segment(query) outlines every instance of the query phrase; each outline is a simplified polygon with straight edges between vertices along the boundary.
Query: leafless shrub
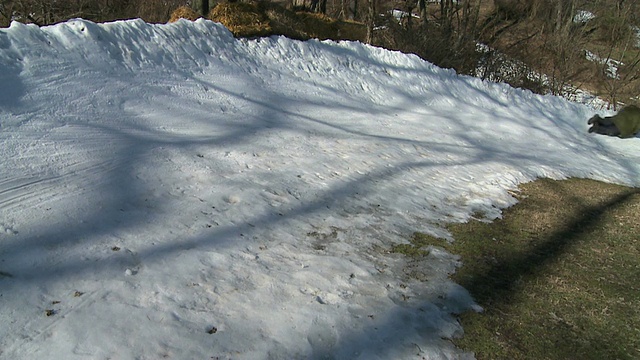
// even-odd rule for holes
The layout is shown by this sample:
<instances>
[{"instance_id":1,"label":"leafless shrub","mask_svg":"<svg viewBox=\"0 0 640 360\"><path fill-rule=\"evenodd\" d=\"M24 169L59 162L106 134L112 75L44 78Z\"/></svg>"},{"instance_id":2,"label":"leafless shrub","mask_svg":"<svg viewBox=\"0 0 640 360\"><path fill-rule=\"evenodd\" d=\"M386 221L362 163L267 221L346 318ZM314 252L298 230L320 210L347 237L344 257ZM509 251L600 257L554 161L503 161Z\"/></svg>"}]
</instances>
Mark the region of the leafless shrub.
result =
<instances>
[{"instance_id":1,"label":"leafless shrub","mask_svg":"<svg viewBox=\"0 0 640 360\"><path fill-rule=\"evenodd\" d=\"M479 47L478 51L482 54L481 55L473 75L482 79L497 82L506 83L514 87L530 90L535 93L543 94L549 92L549 86L544 76L543 76L530 66L523 62L509 57L503 53L494 49Z\"/></svg>"},{"instance_id":2,"label":"leafless shrub","mask_svg":"<svg viewBox=\"0 0 640 360\"><path fill-rule=\"evenodd\" d=\"M470 38L453 36L451 32L444 29L435 21L424 24L414 24L410 26L403 25L391 17L384 17L376 25L376 45L417 55L441 67L455 69L458 73L467 74L473 74L476 66L481 55L476 51L476 43Z\"/></svg>"}]
</instances>

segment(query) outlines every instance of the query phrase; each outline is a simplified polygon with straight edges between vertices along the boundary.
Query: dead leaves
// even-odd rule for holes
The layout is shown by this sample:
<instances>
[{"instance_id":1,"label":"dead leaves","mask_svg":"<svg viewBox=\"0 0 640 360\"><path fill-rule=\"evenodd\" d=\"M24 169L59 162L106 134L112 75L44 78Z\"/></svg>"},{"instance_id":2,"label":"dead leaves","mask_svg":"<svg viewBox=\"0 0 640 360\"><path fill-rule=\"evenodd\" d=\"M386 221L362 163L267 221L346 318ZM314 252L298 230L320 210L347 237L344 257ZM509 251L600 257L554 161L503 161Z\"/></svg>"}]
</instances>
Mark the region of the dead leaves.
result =
<instances>
[{"instance_id":1,"label":"dead leaves","mask_svg":"<svg viewBox=\"0 0 640 360\"><path fill-rule=\"evenodd\" d=\"M45 315L48 317L52 316L57 314L59 310L53 309L45 309ZM79 297L83 295L84 293L85 292L75 291L72 296L75 297ZM62 301L58 300L53 300L52 302L51 300L51 305L58 305L62 303Z\"/></svg>"}]
</instances>

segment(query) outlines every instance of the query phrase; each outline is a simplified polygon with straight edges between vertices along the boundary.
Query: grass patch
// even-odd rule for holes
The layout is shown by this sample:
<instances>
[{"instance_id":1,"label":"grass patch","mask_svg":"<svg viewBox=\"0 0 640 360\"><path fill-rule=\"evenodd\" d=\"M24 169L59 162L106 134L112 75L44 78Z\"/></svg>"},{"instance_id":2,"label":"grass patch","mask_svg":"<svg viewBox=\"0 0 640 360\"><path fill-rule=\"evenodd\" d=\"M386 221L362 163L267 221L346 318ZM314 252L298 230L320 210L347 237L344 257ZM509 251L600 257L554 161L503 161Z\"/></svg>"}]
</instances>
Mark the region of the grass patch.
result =
<instances>
[{"instance_id":1,"label":"grass patch","mask_svg":"<svg viewBox=\"0 0 640 360\"><path fill-rule=\"evenodd\" d=\"M401 254L412 257L420 257L427 256L430 252L422 247L434 244L433 239L429 237L422 234L416 233L409 240L410 244L397 244L392 247L391 252Z\"/></svg>"},{"instance_id":2,"label":"grass patch","mask_svg":"<svg viewBox=\"0 0 640 360\"><path fill-rule=\"evenodd\" d=\"M478 359L640 359L640 248L640 190L581 179L558 181L544 179L523 185L518 205L504 211L503 218L491 223L472 222L448 226L455 240L452 244L421 234L415 234L411 246L437 245L461 256L463 265L451 278L467 289L484 309L484 313L465 313L459 316L465 332L464 338L456 340L456 345L475 353ZM403 248L395 249L410 256L421 256Z\"/></svg>"}]
</instances>

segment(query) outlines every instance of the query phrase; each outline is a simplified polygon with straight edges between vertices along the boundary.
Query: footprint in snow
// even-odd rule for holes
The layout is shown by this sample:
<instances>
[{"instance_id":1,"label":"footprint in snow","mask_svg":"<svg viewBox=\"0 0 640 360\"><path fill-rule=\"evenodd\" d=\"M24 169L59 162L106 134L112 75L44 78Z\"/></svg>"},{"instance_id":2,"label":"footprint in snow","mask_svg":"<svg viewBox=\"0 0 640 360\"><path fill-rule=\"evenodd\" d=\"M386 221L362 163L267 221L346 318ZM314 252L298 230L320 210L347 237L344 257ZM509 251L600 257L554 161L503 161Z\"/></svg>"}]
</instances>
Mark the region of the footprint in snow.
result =
<instances>
[{"instance_id":1,"label":"footprint in snow","mask_svg":"<svg viewBox=\"0 0 640 360\"><path fill-rule=\"evenodd\" d=\"M0 224L0 234L5 233L3 234L14 235L18 234L18 232L12 228L2 224Z\"/></svg>"}]
</instances>

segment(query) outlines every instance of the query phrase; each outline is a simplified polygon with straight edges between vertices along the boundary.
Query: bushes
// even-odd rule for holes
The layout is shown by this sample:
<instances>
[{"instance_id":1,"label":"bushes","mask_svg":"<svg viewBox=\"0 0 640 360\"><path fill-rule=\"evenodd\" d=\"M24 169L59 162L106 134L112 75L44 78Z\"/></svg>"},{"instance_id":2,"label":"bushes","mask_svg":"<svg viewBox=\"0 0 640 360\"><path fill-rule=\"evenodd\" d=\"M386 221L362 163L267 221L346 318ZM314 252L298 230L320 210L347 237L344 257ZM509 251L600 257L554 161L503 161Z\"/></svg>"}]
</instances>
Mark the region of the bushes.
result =
<instances>
[{"instance_id":1,"label":"bushes","mask_svg":"<svg viewBox=\"0 0 640 360\"><path fill-rule=\"evenodd\" d=\"M186 0L147 0L143 1L131 0L94 0L88 1L66 0L1 0L0 5L0 26L8 26L12 20L28 23L32 23L43 26L65 21L71 18L82 18L96 22L102 22L132 18L141 18L148 22L166 22L169 18L171 11L186 3Z\"/></svg>"},{"instance_id":2,"label":"bushes","mask_svg":"<svg viewBox=\"0 0 640 360\"><path fill-rule=\"evenodd\" d=\"M457 41L454 37L435 22L430 22L424 25L408 27L402 26L393 20L385 21L376 33L374 45L415 54L441 67L455 69L458 73L473 75L481 55L476 49L476 43L472 41Z\"/></svg>"}]
</instances>

